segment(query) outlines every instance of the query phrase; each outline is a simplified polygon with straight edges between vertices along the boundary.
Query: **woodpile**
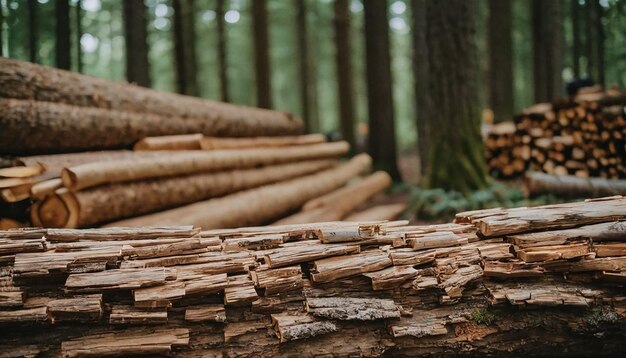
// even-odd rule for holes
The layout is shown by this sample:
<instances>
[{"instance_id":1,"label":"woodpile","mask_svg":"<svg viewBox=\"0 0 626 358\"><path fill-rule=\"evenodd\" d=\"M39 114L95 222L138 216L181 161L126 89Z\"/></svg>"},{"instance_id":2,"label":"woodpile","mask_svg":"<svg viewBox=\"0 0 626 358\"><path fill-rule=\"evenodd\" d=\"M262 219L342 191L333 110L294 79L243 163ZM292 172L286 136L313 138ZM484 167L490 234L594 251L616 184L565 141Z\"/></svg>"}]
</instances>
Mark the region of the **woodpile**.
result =
<instances>
[{"instance_id":1,"label":"woodpile","mask_svg":"<svg viewBox=\"0 0 626 358\"><path fill-rule=\"evenodd\" d=\"M494 125L486 135L485 144L488 169L493 176L501 178L511 178L519 176L528 171L535 171L563 176L570 175L585 177L626 178L626 95L611 89L607 92L579 95L575 100L540 104L528 108L515 118L514 123L507 122Z\"/></svg>"},{"instance_id":2,"label":"woodpile","mask_svg":"<svg viewBox=\"0 0 626 358\"><path fill-rule=\"evenodd\" d=\"M626 329L626 197L615 197L533 208L491 209L457 214L455 223L409 227L406 221L333 222L205 230L188 226L88 229L18 229L0 232L0 319L2 356L95 356L162 355L189 357L349 356L488 355L544 355L546 350L584 355L623 356L626 352L623 342Z\"/></svg>"}]
</instances>

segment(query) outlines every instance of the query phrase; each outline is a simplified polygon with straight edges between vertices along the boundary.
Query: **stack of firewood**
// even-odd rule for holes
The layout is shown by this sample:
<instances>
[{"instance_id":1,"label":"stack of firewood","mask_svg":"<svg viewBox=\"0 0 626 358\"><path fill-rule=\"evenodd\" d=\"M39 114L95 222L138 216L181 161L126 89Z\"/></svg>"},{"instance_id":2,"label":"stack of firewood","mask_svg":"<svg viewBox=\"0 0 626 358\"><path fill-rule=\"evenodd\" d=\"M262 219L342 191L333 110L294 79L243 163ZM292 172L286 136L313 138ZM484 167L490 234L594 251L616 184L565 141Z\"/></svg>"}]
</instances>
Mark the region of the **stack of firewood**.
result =
<instances>
[{"instance_id":1,"label":"stack of firewood","mask_svg":"<svg viewBox=\"0 0 626 358\"><path fill-rule=\"evenodd\" d=\"M337 160L348 153L348 144L344 142L327 143L324 134L300 135L303 121L283 112L246 107L154 91L129 84L117 83L0 57L0 155L4 156L0 168L0 229L29 225L59 228L96 227L107 223L129 226L161 225L184 223L211 228L266 224L292 213L310 200L338 189L370 170L371 158L361 154L345 164ZM349 199L350 206L332 216L331 220L343 219L361 204L391 184L387 180L381 186L380 178L386 174L377 173L378 181L365 180L354 188L364 189L358 197ZM381 218L398 216L398 209L391 208ZM337 195L336 201L346 197Z\"/></svg>"},{"instance_id":2,"label":"stack of firewood","mask_svg":"<svg viewBox=\"0 0 626 358\"><path fill-rule=\"evenodd\" d=\"M407 222L334 222L200 231L190 226L92 229L26 229L0 232L0 278L3 289L0 293L0 350L4 356L83 356L166 355L190 357L223 356L259 357L280 356L398 356L478 354L517 354L544 355L546 351L590 355L622 356L626 353L623 341L626 330L626 197L611 198L532 208L494 209L457 214L456 223L424 226L407 226Z\"/></svg>"},{"instance_id":3,"label":"stack of firewood","mask_svg":"<svg viewBox=\"0 0 626 358\"><path fill-rule=\"evenodd\" d=\"M529 170L558 175L573 175L585 177L626 178L626 116L625 112L626 96L616 91L581 95L574 100L551 104L545 103L532 106L516 117L514 123L504 123L495 125L488 133L485 142L488 168L492 175L502 178L510 178L518 176Z\"/></svg>"}]
</instances>

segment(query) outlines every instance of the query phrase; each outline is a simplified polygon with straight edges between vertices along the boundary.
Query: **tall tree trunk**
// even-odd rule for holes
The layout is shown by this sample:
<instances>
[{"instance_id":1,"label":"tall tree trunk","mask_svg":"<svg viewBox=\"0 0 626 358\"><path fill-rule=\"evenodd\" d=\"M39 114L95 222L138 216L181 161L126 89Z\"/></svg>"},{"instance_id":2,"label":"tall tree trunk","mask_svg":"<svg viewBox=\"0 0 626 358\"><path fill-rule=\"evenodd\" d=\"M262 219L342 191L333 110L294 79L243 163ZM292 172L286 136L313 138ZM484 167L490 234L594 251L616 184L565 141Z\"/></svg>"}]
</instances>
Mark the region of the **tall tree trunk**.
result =
<instances>
[{"instance_id":1,"label":"tall tree trunk","mask_svg":"<svg viewBox=\"0 0 626 358\"><path fill-rule=\"evenodd\" d=\"M419 176L423 177L427 171L430 156L429 152L430 146L429 123L428 115L431 110L430 96L428 94L428 77L429 73L428 60L428 49L426 39L427 23L426 0L411 0L412 24L412 63L414 75L414 88L416 99L416 114L417 142L419 154L420 166Z\"/></svg>"},{"instance_id":2,"label":"tall tree trunk","mask_svg":"<svg viewBox=\"0 0 626 358\"><path fill-rule=\"evenodd\" d=\"M489 53L489 101L496 122L506 120L512 118L514 109L513 86L513 64L512 31L511 27L512 17L511 10L512 0L489 0L489 16L488 31Z\"/></svg>"},{"instance_id":3,"label":"tall tree trunk","mask_svg":"<svg viewBox=\"0 0 626 358\"><path fill-rule=\"evenodd\" d=\"M350 144L353 154L356 149L356 143L354 123L354 96L353 85L351 52L350 29L350 13L348 0L334 0L335 30L336 60L340 125L343 138Z\"/></svg>"},{"instance_id":4,"label":"tall tree trunk","mask_svg":"<svg viewBox=\"0 0 626 358\"><path fill-rule=\"evenodd\" d=\"M563 51L564 43L563 24L561 4L561 0L533 0L532 8L533 28L533 55L534 75L535 97L535 102L543 102L550 101L561 95L562 91L562 82L561 73L563 65Z\"/></svg>"},{"instance_id":5,"label":"tall tree trunk","mask_svg":"<svg viewBox=\"0 0 626 358\"><path fill-rule=\"evenodd\" d=\"M125 0L123 3L123 15L125 36L126 52L126 77L128 81L146 87L151 87L150 68L148 57L146 8L143 0Z\"/></svg>"},{"instance_id":6,"label":"tall tree trunk","mask_svg":"<svg viewBox=\"0 0 626 358\"><path fill-rule=\"evenodd\" d=\"M310 114L311 106L310 97L310 93L312 89L309 82L310 72L310 65L311 57L309 53L308 40L307 7L307 0L295 0L297 13L296 23L297 35L297 46L299 66L300 85L301 105L301 112L304 120L306 132L311 133L316 131L316 130Z\"/></svg>"},{"instance_id":7,"label":"tall tree trunk","mask_svg":"<svg viewBox=\"0 0 626 358\"><path fill-rule=\"evenodd\" d=\"M267 18L266 0L253 0L252 5L254 45L256 76L257 100L257 106L263 108L272 108L271 77L270 68L269 45L269 40Z\"/></svg>"},{"instance_id":8,"label":"tall tree trunk","mask_svg":"<svg viewBox=\"0 0 626 358\"><path fill-rule=\"evenodd\" d=\"M224 15L225 0L217 0L216 7L217 32L218 44L218 61L220 84L220 99L225 102L230 102L228 87L227 62L226 33Z\"/></svg>"},{"instance_id":9,"label":"tall tree trunk","mask_svg":"<svg viewBox=\"0 0 626 358\"><path fill-rule=\"evenodd\" d=\"M29 58L30 62L37 63L38 61L38 23L37 0L28 0L28 27L29 39L28 43L29 53Z\"/></svg>"},{"instance_id":10,"label":"tall tree trunk","mask_svg":"<svg viewBox=\"0 0 626 358\"><path fill-rule=\"evenodd\" d=\"M594 1L595 9L595 22L596 40L597 68L597 83L605 87L605 65L604 61L605 57L605 35L602 20L604 14L604 10L599 0Z\"/></svg>"},{"instance_id":11,"label":"tall tree trunk","mask_svg":"<svg viewBox=\"0 0 626 358\"><path fill-rule=\"evenodd\" d=\"M173 0L174 16L174 38L177 87L179 93L195 96L198 95L195 41L195 21L194 0Z\"/></svg>"},{"instance_id":12,"label":"tall tree trunk","mask_svg":"<svg viewBox=\"0 0 626 358\"><path fill-rule=\"evenodd\" d=\"M584 13L585 37L585 57L587 61L587 65L586 72L588 76L595 79L595 57L594 46L595 40L593 34L594 25L593 21L593 17L594 7L590 0L585 1Z\"/></svg>"},{"instance_id":13,"label":"tall tree trunk","mask_svg":"<svg viewBox=\"0 0 626 358\"><path fill-rule=\"evenodd\" d=\"M476 27L475 20L478 3L474 0L450 0L446 1L428 0L426 10L428 15L427 36L429 71L429 92L432 102L432 110L428 114L429 121L433 124L430 129L432 147L426 183L430 188L442 188L466 193L483 188L487 183L481 130L480 101L477 90L478 64L476 42Z\"/></svg>"},{"instance_id":14,"label":"tall tree trunk","mask_svg":"<svg viewBox=\"0 0 626 358\"><path fill-rule=\"evenodd\" d=\"M71 46L70 18L69 14L70 10L69 4L69 0L55 0L56 36L56 67L67 70L71 70Z\"/></svg>"},{"instance_id":15,"label":"tall tree trunk","mask_svg":"<svg viewBox=\"0 0 626 358\"><path fill-rule=\"evenodd\" d=\"M4 10L2 5L0 3L0 57L4 56Z\"/></svg>"},{"instance_id":16,"label":"tall tree trunk","mask_svg":"<svg viewBox=\"0 0 626 358\"><path fill-rule=\"evenodd\" d=\"M369 0L364 2L364 14L367 86L368 94L369 132L368 150L373 159L375 168L387 171L397 182L401 179L397 165L392 93L389 33L388 32L387 5L386 0Z\"/></svg>"},{"instance_id":17,"label":"tall tree trunk","mask_svg":"<svg viewBox=\"0 0 626 358\"><path fill-rule=\"evenodd\" d=\"M82 54L81 39L83 34L82 23L82 0L77 0L75 9L76 21L76 51L77 71L81 74L83 71L83 65Z\"/></svg>"},{"instance_id":18,"label":"tall tree trunk","mask_svg":"<svg viewBox=\"0 0 626 358\"><path fill-rule=\"evenodd\" d=\"M571 16L573 51L573 58L572 64L575 78L578 79L580 78L580 69L581 45L580 22L580 6L578 0L570 0L571 10Z\"/></svg>"}]
</instances>

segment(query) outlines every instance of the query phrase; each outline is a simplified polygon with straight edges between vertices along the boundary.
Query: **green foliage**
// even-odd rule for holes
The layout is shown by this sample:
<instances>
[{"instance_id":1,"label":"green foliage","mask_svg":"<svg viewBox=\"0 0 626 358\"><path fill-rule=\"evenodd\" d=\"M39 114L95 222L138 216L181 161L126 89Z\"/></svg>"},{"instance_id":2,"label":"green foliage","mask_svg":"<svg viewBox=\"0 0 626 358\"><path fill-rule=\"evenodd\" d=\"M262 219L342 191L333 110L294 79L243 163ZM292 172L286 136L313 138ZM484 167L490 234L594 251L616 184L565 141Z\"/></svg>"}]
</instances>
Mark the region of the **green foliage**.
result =
<instances>
[{"instance_id":1,"label":"green foliage","mask_svg":"<svg viewBox=\"0 0 626 358\"><path fill-rule=\"evenodd\" d=\"M479 324L486 325L491 325L495 322L496 318L494 314L490 312L486 309L476 309L471 312L471 317L473 321Z\"/></svg>"}]
</instances>

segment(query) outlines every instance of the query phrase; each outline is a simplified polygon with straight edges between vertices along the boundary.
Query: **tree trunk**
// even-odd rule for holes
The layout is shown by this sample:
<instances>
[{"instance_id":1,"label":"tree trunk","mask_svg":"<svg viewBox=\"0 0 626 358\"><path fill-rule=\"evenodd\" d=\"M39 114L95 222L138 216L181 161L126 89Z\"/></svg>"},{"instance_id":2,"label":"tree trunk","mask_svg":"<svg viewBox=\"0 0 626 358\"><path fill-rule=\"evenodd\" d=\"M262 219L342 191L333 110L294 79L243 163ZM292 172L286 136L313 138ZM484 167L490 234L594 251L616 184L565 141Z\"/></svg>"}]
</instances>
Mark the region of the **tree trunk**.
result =
<instances>
[{"instance_id":1,"label":"tree trunk","mask_svg":"<svg viewBox=\"0 0 626 358\"><path fill-rule=\"evenodd\" d=\"M594 44L596 43L596 39L594 37L594 31L595 25L593 19L593 15L595 8L593 5L591 0L585 1L584 8L585 42L585 56L587 61L587 65L586 72L588 77L595 79L596 74L595 61L595 57Z\"/></svg>"},{"instance_id":2,"label":"tree trunk","mask_svg":"<svg viewBox=\"0 0 626 358\"><path fill-rule=\"evenodd\" d=\"M29 53L29 58L30 62L37 63L38 61L38 23L37 0L28 0L28 27L29 39L28 43Z\"/></svg>"},{"instance_id":3,"label":"tree trunk","mask_svg":"<svg viewBox=\"0 0 626 358\"><path fill-rule=\"evenodd\" d=\"M599 0L593 2L595 6L595 24L596 38L597 70L596 83L604 87L606 83L605 82L605 38L604 27L602 23L602 19L604 15L604 9Z\"/></svg>"},{"instance_id":4,"label":"tree trunk","mask_svg":"<svg viewBox=\"0 0 626 358\"><path fill-rule=\"evenodd\" d=\"M5 45L4 38L4 25L5 19L3 6L0 6L0 57L6 56L4 54L4 43Z\"/></svg>"},{"instance_id":5,"label":"tree trunk","mask_svg":"<svg viewBox=\"0 0 626 358\"><path fill-rule=\"evenodd\" d=\"M339 108L339 114L342 137L350 144L352 152L356 151L354 100L353 80L352 71L353 66L351 57L352 47L350 37L350 13L348 0L334 0L335 30L336 60Z\"/></svg>"},{"instance_id":6,"label":"tree trunk","mask_svg":"<svg viewBox=\"0 0 626 358\"><path fill-rule=\"evenodd\" d=\"M272 96L269 47L269 39L267 17L266 0L256 0L252 2L253 38L254 44L255 64L257 99L257 106L261 108L272 108Z\"/></svg>"},{"instance_id":7,"label":"tree trunk","mask_svg":"<svg viewBox=\"0 0 626 358\"><path fill-rule=\"evenodd\" d=\"M489 22L488 26L489 46L489 92L490 106L493 112L495 121L498 122L508 120L512 118L514 109L513 86L513 56L511 22L512 24L511 0L489 0Z\"/></svg>"},{"instance_id":8,"label":"tree trunk","mask_svg":"<svg viewBox=\"0 0 626 358\"><path fill-rule=\"evenodd\" d=\"M563 176L551 175L539 172L531 172L526 175L525 182L525 190L528 196L535 196L543 194L552 194L560 197L579 198L589 198L606 197L616 195L626 195L626 180L608 179L597 177L588 178L573 176Z\"/></svg>"},{"instance_id":9,"label":"tree trunk","mask_svg":"<svg viewBox=\"0 0 626 358\"><path fill-rule=\"evenodd\" d=\"M195 41L195 19L194 0L173 0L174 15L173 18L174 38L175 56L177 87L178 93L194 96L198 96L197 75Z\"/></svg>"},{"instance_id":10,"label":"tree trunk","mask_svg":"<svg viewBox=\"0 0 626 358\"><path fill-rule=\"evenodd\" d=\"M299 68L300 82L301 110L305 125L305 129L307 133L312 133L316 130L313 125L310 113L310 95L311 87L309 81L310 69L309 69L311 59L308 52L308 37L307 14L307 0L295 0L297 11L296 25L297 31L297 44Z\"/></svg>"},{"instance_id":11,"label":"tree trunk","mask_svg":"<svg viewBox=\"0 0 626 358\"><path fill-rule=\"evenodd\" d=\"M126 52L126 77L129 82L137 84L144 87L151 87L150 72L150 67L148 57L146 10L143 0L127 0L123 2L123 15L125 36Z\"/></svg>"},{"instance_id":12,"label":"tree trunk","mask_svg":"<svg viewBox=\"0 0 626 358\"><path fill-rule=\"evenodd\" d=\"M55 0L56 38L56 46L55 50L56 58L56 67L65 70L71 70L71 41L70 20L69 11L70 13L69 0Z\"/></svg>"},{"instance_id":13,"label":"tree trunk","mask_svg":"<svg viewBox=\"0 0 626 358\"><path fill-rule=\"evenodd\" d=\"M419 174L422 178L427 172L430 155L429 114L433 109L428 92L429 81L428 50L426 38L427 26L426 0L411 0L412 24L412 62L414 78L414 87L416 99L416 124L418 140L419 167L420 169Z\"/></svg>"},{"instance_id":14,"label":"tree trunk","mask_svg":"<svg viewBox=\"0 0 626 358\"><path fill-rule=\"evenodd\" d=\"M217 34L218 48L218 61L220 84L220 97L223 102L229 102L230 100L228 85L228 64L227 60L226 33L224 15L225 0L217 0L216 7Z\"/></svg>"},{"instance_id":15,"label":"tree trunk","mask_svg":"<svg viewBox=\"0 0 626 358\"><path fill-rule=\"evenodd\" d=\"M572 63L574 74L575 79L580 79L581 77L580 69L581 45L581 36L580 27L581 23L580 16L580 5L578 1L574 0L575 1L570 1L571 9L571 16L573 51L573 59Z\"/></svg>"},{"instance_id":16,"label":"tree trunk","mask_svg":"<svg viewBox=\"0 0 626 358\"><path fill-rule=\"evenodd\" d=\"M76 19L75 17L76 25L76 49L77 73L83 73L83 67L82 52L81 39L83 34L82 23L82 0L77 0L75 7L75 11Z\"/></svg>"},{"instance_id":17,"label":"tree trunk","mask_svg":"<svg viewBox=\"0 0 626 358\"><path fill-rule=\"evenodd\" d=\"M429 120L433 124L429 132L432 145L426 185L432 188L442 188L466 193L483 188L486 184L486 174L483 143L480 130L481 122L477 84L478 71L477 52L475 45L476 27L475 28L476 1L456 0L443 2L435 0L428 0L427 5L428 22L427 35L429 70L429 91L432 102L433 110L429 115Z\"/></svg>"},{"instance_id":18,"label":"tree trunk","mask_svg":"<svg viewBox=\"0 0 626 358\"><path fill-rule=\"evenodd\" d=\"M554 100L562 94L563 90L561 73L563 65L563 52L564 42L562 13L560 0L533 0L532 8L533 28L533 62L534 72L535 102L548 102Z\"/></svg>"},{"instance_id":19,"label":"tree trunk","mask_svg":"<svg viewBox=\"0 0 626 358\"><path fill-rule=\"evenodd\" d=\"M369 133L368 150L374 162L374 168L387 171L395 181L401 180L397 164L395 131L394 126L390 53L387 12L387 2L383 0L370 0L364 2L364 16L368 102L369 122Z\"/></svg>"}]
</instances>

